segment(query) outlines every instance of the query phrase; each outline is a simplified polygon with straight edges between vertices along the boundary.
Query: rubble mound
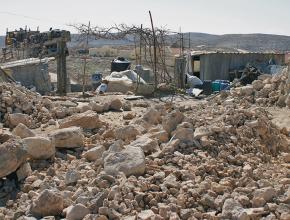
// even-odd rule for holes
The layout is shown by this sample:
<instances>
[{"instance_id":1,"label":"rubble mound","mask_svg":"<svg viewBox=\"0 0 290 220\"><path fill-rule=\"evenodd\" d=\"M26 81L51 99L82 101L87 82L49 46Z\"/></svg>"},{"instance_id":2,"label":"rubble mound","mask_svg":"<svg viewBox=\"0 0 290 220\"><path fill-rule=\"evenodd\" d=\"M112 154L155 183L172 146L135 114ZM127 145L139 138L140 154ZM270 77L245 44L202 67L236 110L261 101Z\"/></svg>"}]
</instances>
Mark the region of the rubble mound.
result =
<instances>
[{"instance_id":1,"label":"rubble mound","mask_svg":"<svg viewBox=\"0 0 290 220\"><path fill-rule=\"evenodd\" d=\"M52 117L50 111L53 107L51 102L49 100L45 100L43 97L36 93L29 90L24 87L12 84L6 83L0 83L0 100L1 104L0 109L0 121L2 121L9 127L16 127L19 123L23 123L23 124L32 128L40 127L40 125L48 122Z\"/></svg>"},{"instance_id":2,"label":"rubble mound","mask_svg":"<svg viewBox=\"0 0 290 220\"><path fill-rule=\"evenodd\" d=\"M236 88L231 90L231 97L240 99L241 98L246 100L251 103L261 106L271 106L286 107L290 108L290 80L288 72L286 68L282 73L275 74L274 76L268 75L260 75L257 80L254 80L251 85Z\"/></svg>"},{"instance_id":3,"label":"rubble mound","mask_svg":"<svg viewBox=\"0 0 290 220\"><path fill-rule=\"evenodd\" d=\"M114 111L108 112L110 105L105 106L96 102L81 108L72 110L69 115L58 113L57 118L54 112L58 107L52 102L52 117L59 126L39 134L39 129L29 129L24 120L9 134L5 136L5 142L0 144L1 156L0 203L4 206L0 210L0 219L83 219L87 220L100 219L221 219L288 219L290 211L290 180L289 176L290 148L289 132L274 125L266 108L256 102L256 91L271 88L271 84L258 81L245 88L237 88L227 93L222 93L209 101L194 101L186 99L172 103L164 103L160 101L147 99L125 104L128 108L123 106L121 99L115 103ZM32 127L42 122L27 114ZM278 100L273 103L268 95L265 105L276 105ZM65 102L66 110L73 108L73 102ZM123 119L125 113L132 113L135 117ZM6 127L12 128L4 119ZM42 104L47 103L39 96ZM8 193L17 195L9 198ZM26 114L26 112L10 112L13 113ZM272 77L269 82L276 83ZM114 96L111 100L117 100Z\"/></svg>"}]
</instances>

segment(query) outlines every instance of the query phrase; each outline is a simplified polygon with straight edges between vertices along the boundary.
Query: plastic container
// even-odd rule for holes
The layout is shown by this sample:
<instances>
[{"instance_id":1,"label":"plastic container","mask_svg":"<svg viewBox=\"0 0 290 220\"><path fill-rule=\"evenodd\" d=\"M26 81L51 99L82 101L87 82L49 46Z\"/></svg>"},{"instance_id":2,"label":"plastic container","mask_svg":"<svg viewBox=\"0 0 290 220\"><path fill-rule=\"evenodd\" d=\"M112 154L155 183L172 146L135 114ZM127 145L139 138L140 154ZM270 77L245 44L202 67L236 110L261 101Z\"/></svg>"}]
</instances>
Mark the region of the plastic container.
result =
<instances>
[{"instance_id":1,"label":"plastic container","mask_svg":"<svg viewBox=\"0 0 290 220\"><path fill-rule=\"evenodd\" d=\"M118 58L113 60L111 63L111 72L120 72L130 69L130 67L131 63L129 61L122 57L118 57Z\"/></svg>"},{"instance_id":2,"label":"plastic container","mask_svg":"<svg viewBox=\"0 0 290 220\"><path fill-rule=\"evenodd\" d=\"M220 90L221 84L220 80L217 80L213 81L211 85L212 85L212 91L215 92L219 92Z\"/></svg>"}]
</instances>

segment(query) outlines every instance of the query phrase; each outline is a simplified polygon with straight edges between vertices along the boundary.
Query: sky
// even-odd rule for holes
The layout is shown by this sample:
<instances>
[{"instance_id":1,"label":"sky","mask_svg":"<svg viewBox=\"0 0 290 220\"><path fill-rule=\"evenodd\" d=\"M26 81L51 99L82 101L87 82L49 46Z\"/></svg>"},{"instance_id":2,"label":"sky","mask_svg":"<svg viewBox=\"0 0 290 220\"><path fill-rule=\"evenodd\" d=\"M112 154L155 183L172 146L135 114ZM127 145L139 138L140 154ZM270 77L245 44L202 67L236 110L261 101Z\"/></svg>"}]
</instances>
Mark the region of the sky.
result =
<instances>
[{"instance_id":1,"label":"sky","mask_svg":"<svg viewBox=\"0 0 290 220\"><path fill-rule=\"evenodd\" d=\"M146 26L150 27L150 20L148 12L150 9L153 17L154 26L161 27L165 27L173 31L177 31L181 28L182 32L196 32L216 34L266 33L267 34L290 35L290 0L117 0L12 0L0 0L0 35L5 35L6 29L13 30L26 25L32 29L40 28L40 31L47 31L50 27L64 29L76 32L69 24L86 23L91 22L92 26L97 26L106 27L116 24L124 23L138 25L142 24Z\"/></svg>"}]
</instances>

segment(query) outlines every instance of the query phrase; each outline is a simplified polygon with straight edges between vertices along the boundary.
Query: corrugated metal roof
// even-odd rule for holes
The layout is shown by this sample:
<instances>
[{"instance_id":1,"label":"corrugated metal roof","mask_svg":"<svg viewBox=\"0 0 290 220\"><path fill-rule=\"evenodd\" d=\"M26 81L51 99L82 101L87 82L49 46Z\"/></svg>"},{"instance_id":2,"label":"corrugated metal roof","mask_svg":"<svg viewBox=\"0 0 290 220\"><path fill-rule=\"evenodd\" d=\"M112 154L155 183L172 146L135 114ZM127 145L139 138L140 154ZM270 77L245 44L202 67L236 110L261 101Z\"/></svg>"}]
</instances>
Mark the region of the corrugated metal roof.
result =
<instances>
[{"instance_id":1,"label":"corrugated metal roof","mask_svg":"<svg viewBox=\"0 0 290 220\"><path fill-rule=\"evenodd\" d=\"M2 69L5 69L13 67L29 65L40 63L42 62L43 63L51 61L55 59L56 58L51 57L49 58L40 59L38 58L32 58L20 60L9 62L1 64L0 65Z\"/></svg>"},{"instance_id":2,"label":"corrugated metal roof","mask_svg":"<svg viewBox=\"0 0 290 220\"><path fill-rule=\"evenodd\" d=\"M257 54L274 55L285 55L285 53L281 53L267 52L229 52L213 51L191 51L191 55L194 56L206 55L211 54L242 54L240 55L247 54Z\"/></svg>"}]
</instances>

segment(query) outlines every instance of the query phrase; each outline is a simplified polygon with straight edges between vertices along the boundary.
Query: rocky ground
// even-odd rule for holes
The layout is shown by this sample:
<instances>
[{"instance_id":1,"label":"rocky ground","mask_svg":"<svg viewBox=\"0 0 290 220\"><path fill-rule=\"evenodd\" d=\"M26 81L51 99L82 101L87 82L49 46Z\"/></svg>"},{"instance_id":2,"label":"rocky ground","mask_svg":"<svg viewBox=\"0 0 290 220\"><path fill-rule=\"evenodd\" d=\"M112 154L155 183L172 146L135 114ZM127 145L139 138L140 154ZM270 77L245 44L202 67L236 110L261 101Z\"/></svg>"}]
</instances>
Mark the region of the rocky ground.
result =
<instances>
[{"instance_id":1,"label":"rocky ground","mask_svg":"<svg viewBox=\"0 0 290 220\"><path fill-rule=\"evenodd\" d=\"M97 220L114 219L172 219L272 219L290 219L290 131L288 123L290 112L289 84L286 73L275 77L264 76L249 86L236 88L210 99L198 101L190 98L181 96L126 101L123 96L109 95L99 96L84 100L73 97L62 99L54 97L42 97L21 87L9 84L0 84L1 112L0 116L3 127L0 131L0 219L32 220L39 219Z\"/></svg>"}]
</instances>

